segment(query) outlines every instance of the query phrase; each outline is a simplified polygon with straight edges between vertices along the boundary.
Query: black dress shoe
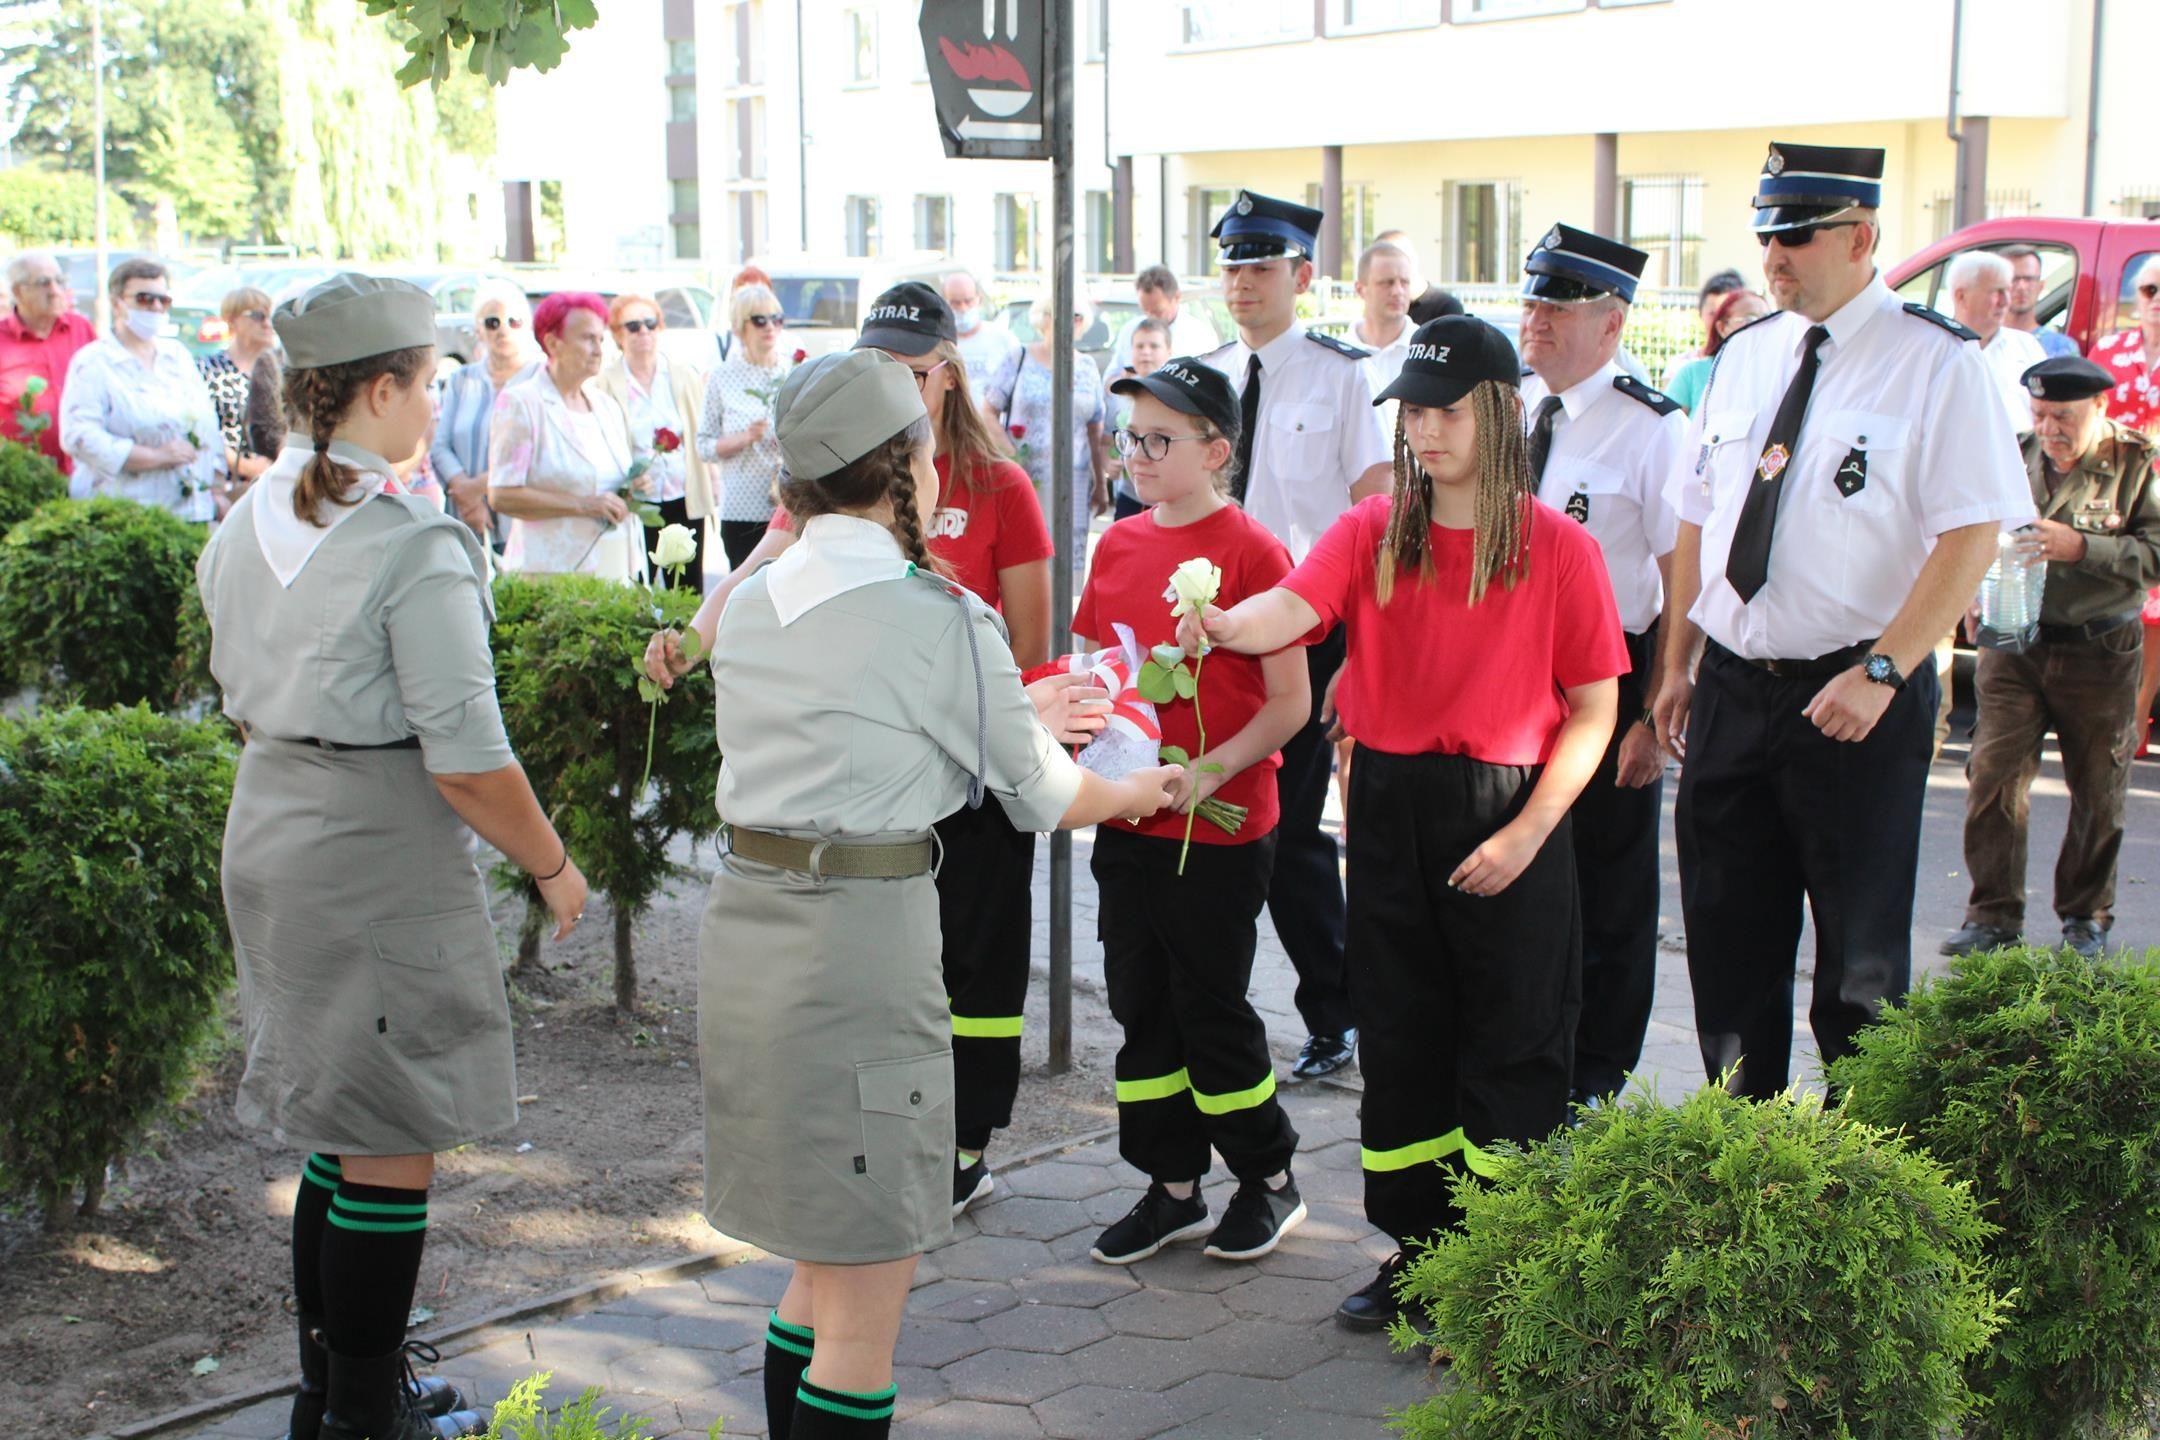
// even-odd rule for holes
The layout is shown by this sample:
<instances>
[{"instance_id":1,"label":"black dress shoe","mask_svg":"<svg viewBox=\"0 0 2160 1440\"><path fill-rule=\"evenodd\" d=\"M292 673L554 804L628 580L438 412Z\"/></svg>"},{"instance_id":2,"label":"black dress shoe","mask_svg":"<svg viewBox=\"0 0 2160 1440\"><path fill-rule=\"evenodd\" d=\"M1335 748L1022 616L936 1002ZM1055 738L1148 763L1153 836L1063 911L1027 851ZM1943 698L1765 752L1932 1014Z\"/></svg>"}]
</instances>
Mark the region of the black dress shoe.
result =
<instances>
[{"instance_id":1,"label":"black dress shoe","mask_svg":"<svg viewBox=\"0 0 2160 1440\"><path fill-rule=\"evenodd\" d=\"M1381 1263L1374 1279L1342 1302L1336 1313L1338 1321L1344 1328L1365 1332L1384 1330L1401 1315L1403 1306L1396 1292L1397 1281L1406 1263L1406 1257L1399 1251Z\"/></svg>"},{"instance_id":2,"label":"black dress shoe","mask_svg":"<svg viewBox=\"0 0 2160 1440\"><path fill-rule=\"evenodd\" d=\"M1337 1036L1314 1035L1308 1038L1291 1073L1291 1079L1301 1081L1319 1078L1338 1072L1350 1064L1356 1054L1357 1030L1352 1028Z\"/></svg>"},{"instance_id":3,"label":"black dress shoe","mask_svg":"<svg viewBox=\"0 0 2160 1440\"><path fill-rule=\"evenodd\" d=\"M2104 932L2095 921L2084 918L2069 918L2064 920L2062 930L2062 945L2083 957L2090 959L2099 959L2104 951Z\"/></svg>"},{"instance_id":4,"label":"black dress shoe","mask_svg":"<svg viewBox=\"0 0 2160 1440\"><path fill-rule=\"evenodd\" d=\"M2022 942L2022 934L2016 930L1989 924L1976 922L1966 924L1946 938L1938 949L1945 956L1962 956L2015 945Z\"/></svg>"}]
</instances>

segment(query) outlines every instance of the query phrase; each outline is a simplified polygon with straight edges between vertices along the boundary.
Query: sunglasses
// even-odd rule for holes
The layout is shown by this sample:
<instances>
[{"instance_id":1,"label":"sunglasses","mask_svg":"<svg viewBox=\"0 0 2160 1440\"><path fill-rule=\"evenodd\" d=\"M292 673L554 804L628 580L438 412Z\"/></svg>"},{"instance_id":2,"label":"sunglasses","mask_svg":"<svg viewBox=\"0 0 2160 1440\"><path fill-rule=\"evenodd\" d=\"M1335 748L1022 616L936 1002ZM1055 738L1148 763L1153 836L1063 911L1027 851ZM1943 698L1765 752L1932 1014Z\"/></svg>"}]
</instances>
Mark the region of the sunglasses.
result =
<instances>
[{"instance_id":1,"label":"sunglasses","mask_svg":"<svg viewBox=\"0 0 2160 1440\"><path fill-rule=\"evenodd\" d=\"M173 298L170 294L158 292L140 291L129 297L128 303L139 309L150 310L169 310L173 303Z\"/></svg>"},{"instance_id":2,"label":"sunglasses","mask_svg":"<svg viewBox=\"0 0 2160 1440\"><path fill-rule=\"evenodd\" d=\"M661 320L655 319L638 319L623 321L621 327L626 333L635 334L651 331L657 332L661 327Z\"/></svg>"},{"instance_id":3,"label":"sunglasses","mask_svg":"<svg viewBox=\"0 0 2160 1440\"><path fill-rule=\"evenodd\" d=\"M2148 282L2137 286L2137 293L2144 299L2149 301L2160 295L2160 284Z\"/></svg>"},{"instance_id":4,"label":"sunglasses","mask_svg":"<svg viewBox=\"0 0 2160 1440\"><path fill-rule=\"evenodd\" d=\"M1129 457L1136 451L1151 460L1160 461L1166 457L1172 444L1179 441L1192 441L1206 443L1214 437L1206 435L1176 436L1158 433L1139 433L1125 428L1113 432L1112 439L1119 456Z\"/></svg>"},{"instance_id":5,"label":"sunglasses","mask_svg":"<svg viewBox=\"0 0 2160 1440\"><path fill-rule=\"evenodd\" d=\"M240 312L240 318L259 323L266 321L268 317L265 311L257 309L251 309Z\"/></svg>"},{"instance_id":6,"label":"sunglasses","mask_svg":"<svg viewBox=\"0 0 2160 1440\"><path fill-rule=\"evenodd\" d=\"M748 323L761 330L781 328L785 323L785 316L781 314L756 314L748 317Z\"/></svg>"},{"instance_id":7,"label":"sunglasses","mask_svg":"<svg viewBox=\"0 0 2160 1440\"><path fill-rule=\"evenodd\" d=\"M1762 247L1767 250L1773 239L1789 250L1803 248L1811 244L1819 233L1826 230L1851 227L1865 222L1849 221L1831 221L1802 225L1774 232L1759 232L1757 237Z\"/></svg>"},{"instance_id":8,"label":"sunglasses","mask_svg":"<svg viewBox=\"0 0 2160 1440\"><path fill-rule=\"evenodd\" d=\"M487 316L480 323L484 329L491 332L497 331L507 326L514 330L523 328L524 320L517 318L508 318L500 316Z\"/></svg>"}]
</instances>

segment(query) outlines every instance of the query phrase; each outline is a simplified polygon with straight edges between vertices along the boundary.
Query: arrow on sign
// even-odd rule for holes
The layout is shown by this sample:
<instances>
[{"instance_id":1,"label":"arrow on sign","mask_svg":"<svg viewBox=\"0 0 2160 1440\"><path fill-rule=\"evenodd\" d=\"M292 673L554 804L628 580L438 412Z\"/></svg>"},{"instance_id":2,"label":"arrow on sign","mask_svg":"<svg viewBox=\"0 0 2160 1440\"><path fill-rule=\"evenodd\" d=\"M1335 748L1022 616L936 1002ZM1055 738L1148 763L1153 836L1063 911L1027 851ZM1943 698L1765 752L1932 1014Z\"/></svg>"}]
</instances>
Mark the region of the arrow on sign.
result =
<instances>
[{"instance_id":1,"label":"arrow on sign","mask_svg":"<svg viewBox=\"0 0 2160 1440\"><path fill-rule=\"evenodd\" d=\"M1034 142L1042 138L1042 127L1039 123L983 121L970 117L962 120L954 129L961 138L971 140L1010 140Z\"/></svg>"}]
</instances>

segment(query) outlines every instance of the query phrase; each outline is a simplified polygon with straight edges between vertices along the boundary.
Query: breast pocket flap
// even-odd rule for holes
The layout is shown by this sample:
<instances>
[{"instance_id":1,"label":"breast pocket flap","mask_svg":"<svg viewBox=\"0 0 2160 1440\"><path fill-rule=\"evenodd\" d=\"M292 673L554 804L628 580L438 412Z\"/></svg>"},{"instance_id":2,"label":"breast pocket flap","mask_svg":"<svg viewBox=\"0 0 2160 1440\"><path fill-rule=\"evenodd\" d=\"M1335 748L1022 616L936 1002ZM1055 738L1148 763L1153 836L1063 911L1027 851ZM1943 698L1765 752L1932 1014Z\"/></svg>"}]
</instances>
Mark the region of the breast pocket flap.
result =
<instances>
[{"instance_id":1,"label":"breast pocket flap","mask_svg":"<svg viewBox=\"0 0 2160 1440\"><path fill-rule=\"evenodd\" d=\"M865 1112L906 1117L924 1117L952 1100L955 1087L949 1050L923 1057L856 1063L860 1106Z\"/></svg>"},{"instance_id":2,"label":"breast pocket flap","mask_svg":"<svg viewBox=\"0 0 2160 1440\"><path fill-rule=\"evenodd\" d=\"M1332 430L1335 424L1335 413L1330 407L1312 402L1280 402L1269 406L1267 416L1268 427L1273 430L1307 434Z\"/></svg>"}]
</instances>

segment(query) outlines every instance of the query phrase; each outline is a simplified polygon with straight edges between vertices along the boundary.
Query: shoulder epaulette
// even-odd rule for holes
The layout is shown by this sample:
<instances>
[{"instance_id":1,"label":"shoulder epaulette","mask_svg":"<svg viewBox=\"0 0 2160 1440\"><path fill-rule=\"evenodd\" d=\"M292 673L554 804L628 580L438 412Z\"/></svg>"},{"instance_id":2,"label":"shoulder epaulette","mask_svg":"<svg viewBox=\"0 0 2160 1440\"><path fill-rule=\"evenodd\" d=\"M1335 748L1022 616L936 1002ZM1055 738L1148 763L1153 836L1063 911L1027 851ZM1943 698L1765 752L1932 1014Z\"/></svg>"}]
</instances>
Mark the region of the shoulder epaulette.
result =
<instances>
[{"instance_id":1,"label":"shoulder epaulette","mask_svg":"<svg viewBox=\"0 0 2160 1440\"><path fill-rule=\"evenodd\" d=\"M1618 392L1650 408L1660 416L1668 415L1682 408L1678 401L1626 373L1614 377L1613 386Z\"/></svg>"},{"instance_id":2,"label":"shoulder epaulette","mask_svg":"<svg viewBox=\"0 0 2160 1440\"><path fill-rule=\"evenodd\" d=\"M1334 335L1315 330L1308 329L1305 333L1307 339L1328 349L1353 360L1361 360L1368 357L1371 352L1350 343Z\"/></svg>"},{"instance_id":3,"label":"shoulder epaulette","mask_svg":"<svg viewBox=\"0 0 2160 1440\"><path fill-rule=\"evenodd\" d=\"M1978 334L1954 319L1920 302L1908 302L1902 307L1905 313L1918 317L1947 331L1962 341L1979 341Z\"/></svg>"}]
</instances>

